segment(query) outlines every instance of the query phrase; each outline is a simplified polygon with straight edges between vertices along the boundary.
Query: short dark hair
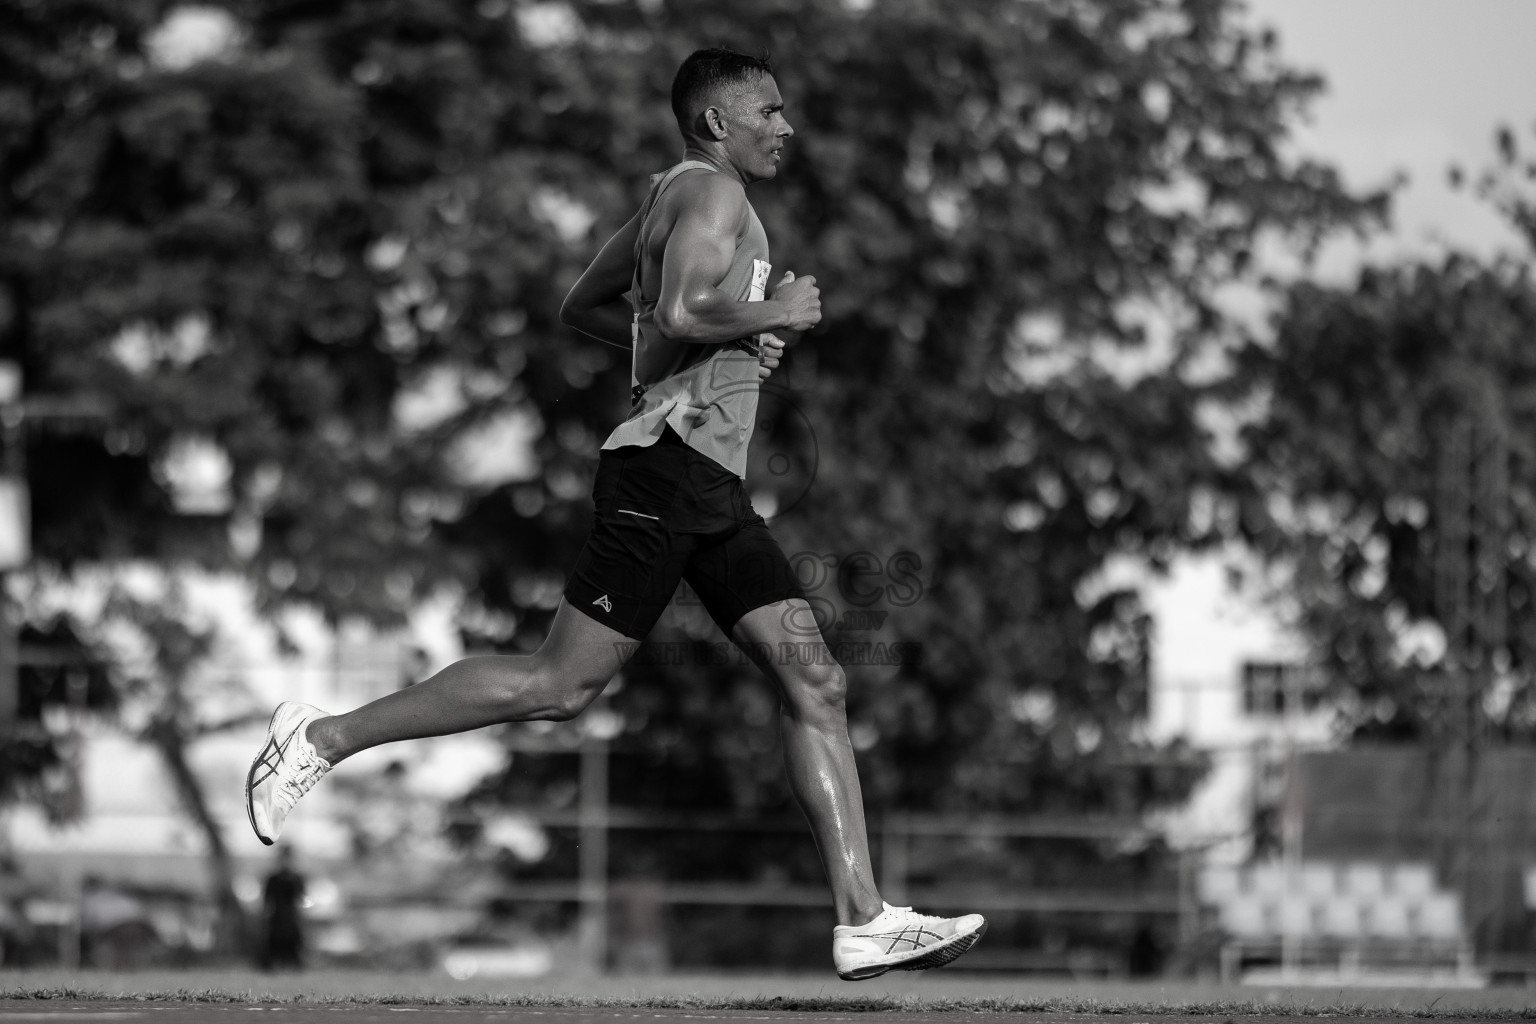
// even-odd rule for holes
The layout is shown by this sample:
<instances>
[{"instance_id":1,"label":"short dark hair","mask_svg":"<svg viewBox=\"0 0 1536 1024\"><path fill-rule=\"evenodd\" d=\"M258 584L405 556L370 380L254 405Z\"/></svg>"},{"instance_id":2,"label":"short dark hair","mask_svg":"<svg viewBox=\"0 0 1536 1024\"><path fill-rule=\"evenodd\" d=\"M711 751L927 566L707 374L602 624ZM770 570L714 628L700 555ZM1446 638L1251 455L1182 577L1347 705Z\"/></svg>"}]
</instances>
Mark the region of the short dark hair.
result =
<instances>
[{"instance_id":1,"label":"short dark hair","mask_svg":"<svg viewBox=\"0 0 1536 1024\"><path fill-rule=\"evenodd\" d=\"M685 137L696 134L694 122L701 104L708 105L706 101L722 86L741 85L774 73L767 57L755 57L724 48L710 48L695 51L684 60L677 72L672 85L671 104L679 128Z\"/></svg>"}]
</instances>

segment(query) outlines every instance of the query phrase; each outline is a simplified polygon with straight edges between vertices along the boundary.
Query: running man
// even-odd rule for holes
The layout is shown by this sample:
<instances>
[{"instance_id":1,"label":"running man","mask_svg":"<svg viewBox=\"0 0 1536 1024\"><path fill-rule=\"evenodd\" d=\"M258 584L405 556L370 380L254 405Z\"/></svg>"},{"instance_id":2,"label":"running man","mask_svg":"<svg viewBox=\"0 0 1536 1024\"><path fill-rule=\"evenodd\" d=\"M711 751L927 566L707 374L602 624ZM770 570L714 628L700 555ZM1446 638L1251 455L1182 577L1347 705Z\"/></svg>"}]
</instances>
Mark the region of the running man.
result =
<instances>
[{"instance_id":1,"label":"running man","mask_svg":"<svg viewBox=\"0 0 1536 1024\"><path fill-rule=\"evenodd\" d=\"M837 923L833 935L833 965L845 981L945 965L973 946L987 927L981 915L943 919L884 904L874 882L857 770L847 732L844 671L830 658L774 659L781 644L823 643L786 557L743 491L747 449L755 419L759 380L777 366L783 343L772 332L803 332L821 320L816 279L784 273L770 290L767 237L745 194L745 185L776 176L782 146L793 135L768 61L720 49L695 52L682 64L672 86L672 106L686 146L683 161L652 179L651 191L637 214L607 242L564 301L562 321L585 335L632 349L633 409L604 444L594 485L595 520L543 645L531 655L467 657L415 686L388 694L350 713L335 715L293 701L279 705L246 781L247 808L253 828L264 843L274 843L291 808L333 765L356 752L387 742L456 733L512 721L573 719L596 698L657 620L684 578L720 627L768 675L780 692L782 739L789 782L812 830L830 885Z\"/></svg>"}]
</instances>

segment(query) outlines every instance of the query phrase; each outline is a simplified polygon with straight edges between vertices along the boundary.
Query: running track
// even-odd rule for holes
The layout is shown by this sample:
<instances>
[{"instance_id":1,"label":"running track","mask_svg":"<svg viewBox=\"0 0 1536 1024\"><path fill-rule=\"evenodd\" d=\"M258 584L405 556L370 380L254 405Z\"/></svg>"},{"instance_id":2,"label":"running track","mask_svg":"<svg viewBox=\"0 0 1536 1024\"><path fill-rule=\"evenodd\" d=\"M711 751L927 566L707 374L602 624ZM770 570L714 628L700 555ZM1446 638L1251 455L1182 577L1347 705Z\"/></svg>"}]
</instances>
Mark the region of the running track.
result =
<instances>
[{"instance_id":1,"label":"running track","mask_svg":"<svg viewBox=\"0 0 1536 1024\"><path fill-rule=\"evenodd\" d=\"M939 1024L950 1021L977 1024L980 1017L1003 1024L1284 1024L1323 1020L1345 1024L1401 1024L1412 1016L1341 1016L1306 1017L1295 1014L1189 1015L1106 1013L963 1012L915 1012L900 1010L822 1012L698 1010L658 1008L557 1008L255 1004L212 1004L181 1002L84 1001L59 999L55 1000L0 1000L0 1023L35 1021L51 1024L128 1021L143 1024L355 1024L633 1024L730 1024L734 1022L789 1024L806 1021L858 1024Z\"/></svg>"}]
</instances>

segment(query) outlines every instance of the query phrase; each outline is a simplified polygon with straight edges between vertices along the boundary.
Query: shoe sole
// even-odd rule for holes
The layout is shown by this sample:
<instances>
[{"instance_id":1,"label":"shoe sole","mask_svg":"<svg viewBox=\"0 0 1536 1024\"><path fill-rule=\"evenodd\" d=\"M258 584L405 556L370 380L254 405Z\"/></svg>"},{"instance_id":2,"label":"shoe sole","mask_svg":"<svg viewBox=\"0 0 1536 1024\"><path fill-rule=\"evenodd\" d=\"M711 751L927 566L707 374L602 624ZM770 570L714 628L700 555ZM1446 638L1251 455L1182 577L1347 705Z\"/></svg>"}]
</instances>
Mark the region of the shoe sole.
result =
<instances>
[{"instance_id":1,"label":"shoe sole","mask_svg":"<svg viewBox=\"0 0 1536 1024\"><path fill-rule=\"evenodd\" d=\"M838 976L843 980L850 981L869 980L894 970L915 971L941 967L955 960L974 946L987 931L986 921L975 931L926 948L908 960L900 960L888 963L870 964L838 971Z\"/></svg>"},{"instance_id":2,"label":"shoe sole","mask_svg":"<svg viewBox=\"0 0 1536 1024\"><path fill-rule=\"evenodd\" d=\"M279 704L269 720L268 729L262 745L252 763L247 775L245 785L245 800L248 819L254 832L259 840L265 845L270 846L274 845L274 841L261 834L254 815L254 809L252 796L253 780L257 768L262 762L262 757L273 738L273 728L277 716L283 705Z\"/></svg>"}]
</instances>

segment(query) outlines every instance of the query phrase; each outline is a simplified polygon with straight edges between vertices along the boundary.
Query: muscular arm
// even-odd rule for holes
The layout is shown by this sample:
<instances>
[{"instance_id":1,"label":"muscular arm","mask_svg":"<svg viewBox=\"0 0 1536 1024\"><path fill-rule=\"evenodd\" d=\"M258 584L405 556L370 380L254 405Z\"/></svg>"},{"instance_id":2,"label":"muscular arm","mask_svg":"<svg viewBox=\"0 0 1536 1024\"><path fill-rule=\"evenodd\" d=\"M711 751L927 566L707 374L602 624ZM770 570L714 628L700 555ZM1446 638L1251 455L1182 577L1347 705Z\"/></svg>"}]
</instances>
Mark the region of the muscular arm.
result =
<instances>
[{"instance_id":1,"label":"muscular arm","mask_svg":"<svg viewBox=\"0 0 1536 1024\"><path fill-rule=\"evenodd\" d=\"M746 197L740 187L721 175L703 174L683 178L673 187L678 190L679 212L666 242L662 264L662 282L654 317L655 327L669 339L697 343L719 343L787 327L793 318L788 304L772 300L755 302L739 301L718 289L733 261L738 239L744 231L748 214Z\"/></svg>"},{"instance_id":2,"label":"muscular arm","mask_svg":"<svg viewBox=\"0 0 1536 1024\"><path fill-rule=\"evenodd\" d=\"M638 213L606 243L566 297L560 311L561 323L606 343L628 349L631 344L632 307L626 296L632 282L635 246L640 217Z\"/></svg>"}]
</instances>

